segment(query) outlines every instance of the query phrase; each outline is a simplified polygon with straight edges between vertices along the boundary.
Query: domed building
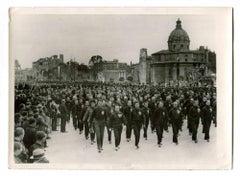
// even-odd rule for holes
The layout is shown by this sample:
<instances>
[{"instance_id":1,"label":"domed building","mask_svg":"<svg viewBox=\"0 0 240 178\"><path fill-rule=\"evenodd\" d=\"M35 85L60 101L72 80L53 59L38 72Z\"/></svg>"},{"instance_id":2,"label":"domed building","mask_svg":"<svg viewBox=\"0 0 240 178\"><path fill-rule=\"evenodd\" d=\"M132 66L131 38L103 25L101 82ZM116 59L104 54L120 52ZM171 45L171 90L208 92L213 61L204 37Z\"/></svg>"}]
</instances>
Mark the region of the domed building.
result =
<instances>
[{"instance_id":1,"label":"domed building","mask_svg":"<svg viewBox=\"0 0 240 178\"><path fill-rule=\"evenodd\" d=\"M196 50L190 50L190 39L186 31L182 28L182 24L179 18L176 23L176 27L170 34L168 40L168 50L161 50L155 53L150 56L147 55L147 49L144 48L140 50L140 58L138 66L139 74L139 83L152 84L157 85L155 84L171 83L169 82L180 81L186 82L196 81L202 76L209 75L212 73L216 73L216 57L215 53L206 48L201 46Z\"/></svg>"}]
</instances>

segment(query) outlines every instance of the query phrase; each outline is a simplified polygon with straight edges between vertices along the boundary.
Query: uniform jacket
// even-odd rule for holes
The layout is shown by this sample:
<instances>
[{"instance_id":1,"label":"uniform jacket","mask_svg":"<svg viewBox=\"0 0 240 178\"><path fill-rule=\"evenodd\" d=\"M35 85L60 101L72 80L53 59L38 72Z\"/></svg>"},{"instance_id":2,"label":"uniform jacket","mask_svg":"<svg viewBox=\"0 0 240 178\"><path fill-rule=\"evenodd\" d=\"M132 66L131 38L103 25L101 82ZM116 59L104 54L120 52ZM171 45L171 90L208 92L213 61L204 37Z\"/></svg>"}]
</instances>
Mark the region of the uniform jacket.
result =
<instances>
[{"instance_id":1,"label":"uniform jacket","mask_svg":"<svg viewBox=\"0 0 240 178\"><path fill-rule=\"evenodd\" d=\"M92 116L93 122L98 123L105 123L107 122L107 118L108 116L107 111L105 107L97 106L93 111L93 112Z\"/></svg>"},{"instance_id":2,"label":"uniform jacket","mask_svg":"<svg viewBox=\"0 0 240 178\"><path fill-rule=\"evenodd\" d=\"M121 124L125 124L126 126L126 122L127 122L125 117L123 113L121 112L113 112L115 113L111 114L110 119L110 124L109 124L111 128L113 128L118 127L123 125Z\"/></svg>"},{"instance_id":3,"label":"uniform jacket","mask_svg":"<svg viewBox=\"0 0 240 178\"><path fill-rule=\"evenodd\" d=\"M212 121L213 117L213 112L211 110L212 108L211 107L206 105L207 106L203 107L202 116L204 118L205 122L211 123L210 122Z\"/></svg>"},{"instance_id":4,"label":"uniform jacket","mask_svg":"<svg viewBox=\"0 0 240 178\"><path fill-rule=\"evenodd\" d=\"M90 122L92 117L92 115L94 108L93 108L90 106L89 106L86 111L83 117L83 121L85 121Z\"/></svg>"},{"instance_id":5,"label":"uniform jacket","mask_svg":"<svg viewBox=\"0 0 240 178\"><path fill-rule=\"evenodd\" d=\"M59 107L59 111L60 111L62 117L66 117L68 113L68 110L65 104L61 104Z\"/></svg>"},{"instance_id":6,"label":"uniform jacket","mask_svg":"<svg viewBox=\"0 0 240 178\"><path fill-rule=\"evenodd\" d=\"M140 127L144 124L145 120L145 118L143 110L139 108L135 108L134 110L133 108L132 115L132 125L135 126L140 126Z\"/></svg>"},{"instance_id":7,"label":"uniform jacket","mask_svg":"<svg viewBox=\"0 0 240 178\"><path fill-rule=\"evenodd\" d=\"M169 112L170 121L173 123L178 123L180 120L180 111L176 108L172 108Z\"/></svg>"},{"instance_id":8,"label":"uniform jacket","mask_svg":"<svg viewBox=\"0 0 240 178\"><path fill-rule=\"evenodd\" d=\"M164 107L160 108L157 108L154 113L154 115L153 119L154 117L153 124L157 126L158 125L163 125L164 121L165 119L166 121L167 116L167 112L165 108Z\"/></svg>"},{"instance_id":9,"label":"uniform jacket","mask_svg":"<svg viewBox=\"0 0 240 178\"><path fill-rule=\"evenodd\" d=\"M189 111L188 117L189 115L189 120L195 123L196 124L200 123L199 122L200 116L200 112L198 112L198 109L200 109L196 106L192 106Z\"/></svg>"}]
</instances>

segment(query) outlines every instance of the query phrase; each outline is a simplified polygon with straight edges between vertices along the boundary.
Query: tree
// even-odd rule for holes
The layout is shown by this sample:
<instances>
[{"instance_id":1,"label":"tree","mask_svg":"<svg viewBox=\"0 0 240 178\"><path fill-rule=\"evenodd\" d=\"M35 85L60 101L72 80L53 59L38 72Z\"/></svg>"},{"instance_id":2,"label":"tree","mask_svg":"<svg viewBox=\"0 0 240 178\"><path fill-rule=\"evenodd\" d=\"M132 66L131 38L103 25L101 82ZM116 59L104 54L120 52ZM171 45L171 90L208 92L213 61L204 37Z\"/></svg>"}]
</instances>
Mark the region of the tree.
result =
<instances>
[{"instance_id":1,"label":"tree","mask_svg":"<svg viewBox=\"0 0 240 178\"><path fill-rule=\"evenodd\" d=\"M83 64L78 65L78 68L77 68L79 72L88 72L89 70L88 66L82 63Z\"/></svg>"},{"instance_id":2,"label":"tree","mask_svg":"<svg viewBox=\"0 0 240 178\"><path fill-rule=\"evenodd\" d=\"M96 81L97 77L98 73L102 71L103 69L103 60L102 56L98 55L95 55L94 57L93 55L89 61L89 66L90 66L93 73L93 76Z\"/></svg>"},{"instance_id":3,"label":"tree","mask_svg":"<svg viewBox=\"0 0 240 178\"><path fill-rule=\"evenodd\" d=\"M21 68L21 67L18 60L16 58L15 63L15 68L16 70L20 70Z\"/></svg>"}]
</instances>

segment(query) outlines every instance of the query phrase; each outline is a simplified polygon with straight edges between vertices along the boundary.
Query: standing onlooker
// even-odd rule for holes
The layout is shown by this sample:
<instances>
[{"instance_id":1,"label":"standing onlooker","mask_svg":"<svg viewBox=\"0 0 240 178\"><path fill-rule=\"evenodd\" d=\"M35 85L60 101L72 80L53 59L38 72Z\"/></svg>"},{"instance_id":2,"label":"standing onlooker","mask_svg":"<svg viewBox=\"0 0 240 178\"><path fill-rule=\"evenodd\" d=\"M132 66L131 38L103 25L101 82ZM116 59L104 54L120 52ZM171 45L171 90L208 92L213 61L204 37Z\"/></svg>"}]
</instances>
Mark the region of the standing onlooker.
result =
<instances>
[{"instance_id":1,"label":"standing onlooker","mask_svg":"<svg viewBox=\"0 0 240 178\"><path fill-rule=\"evenodd\" d=\"M65 103L65 99L62 99L61 106L60 104L59 109L61 117L61 131L62 133L66 133L67 132L66 129L66 123L69 112L68 114L68 110Z\"/></svg>"}]
</instances>

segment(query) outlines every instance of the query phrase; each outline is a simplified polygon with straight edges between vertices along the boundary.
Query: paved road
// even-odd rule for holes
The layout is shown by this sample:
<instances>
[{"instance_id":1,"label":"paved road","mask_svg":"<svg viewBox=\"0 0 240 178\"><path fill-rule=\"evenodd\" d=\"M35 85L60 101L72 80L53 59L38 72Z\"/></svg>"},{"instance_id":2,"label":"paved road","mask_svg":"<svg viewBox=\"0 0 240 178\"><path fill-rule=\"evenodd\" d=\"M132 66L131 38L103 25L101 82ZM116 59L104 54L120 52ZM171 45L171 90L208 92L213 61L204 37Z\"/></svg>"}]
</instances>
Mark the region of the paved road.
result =
<instances>
[{"instance_id":1,"label":"paved road","mask_svg":"<svg viewBox=\"0 0 240 178\"><path fill-rule=\"evenodd\" d=\"M58 131L52 132L51 138L48 142L49 147L47 148L46 155L52 164L62 168L84 169L86 168L97 169L101 168L110 169L137 169L141 168L148 169L167 169L172 168L176 169L181 168L185 168L190 169L199 168L199 166L204 166L210 168L214 168L214 164L219 160L217 153L216 155L217 150L216 137L218 129L211 125L210 135L211 139L209 143L204 140L204 135L200 132L202 129L201 124L199 128L198 139L199 140L197 144L192 141L190 136L189 136L185 121L183 126L183 130L180 134L179 139L179 145L176 146L172 141L172 130L168 133L164 131L164 137L162 143L163 144L160 149L157 145L157 140L156 133L152 134L149 128L148 136L148 140L143 139L143 131L141 131L140 145L140 149L136 150L134 146L134 138L132 134L132 142L126 142L125 135L125 128L123 131L120 151L115 151L114 146L114 135L112 138L112 144L109 144L106 138L107 134L105 129L105 133L103 149L104 149L102 153L98 153L96 143L93 145L90 144L90 140L86 140L83 134L79 135L79 132L74 130L72 124L68 123L66 129L69 133L61 133Z\"/></svg>"}]
</instances>

